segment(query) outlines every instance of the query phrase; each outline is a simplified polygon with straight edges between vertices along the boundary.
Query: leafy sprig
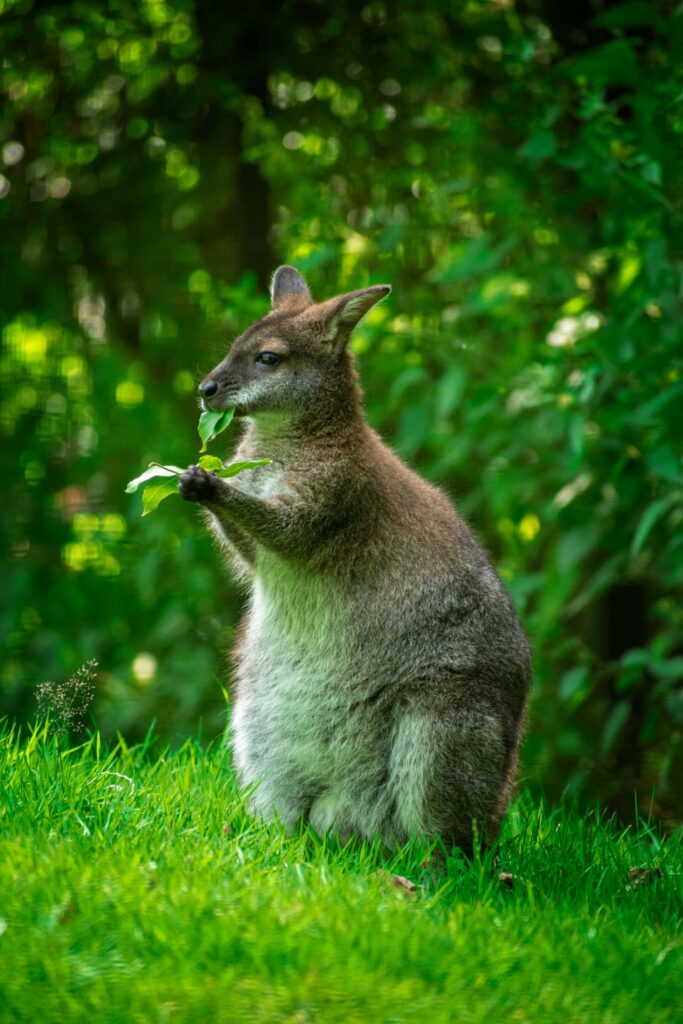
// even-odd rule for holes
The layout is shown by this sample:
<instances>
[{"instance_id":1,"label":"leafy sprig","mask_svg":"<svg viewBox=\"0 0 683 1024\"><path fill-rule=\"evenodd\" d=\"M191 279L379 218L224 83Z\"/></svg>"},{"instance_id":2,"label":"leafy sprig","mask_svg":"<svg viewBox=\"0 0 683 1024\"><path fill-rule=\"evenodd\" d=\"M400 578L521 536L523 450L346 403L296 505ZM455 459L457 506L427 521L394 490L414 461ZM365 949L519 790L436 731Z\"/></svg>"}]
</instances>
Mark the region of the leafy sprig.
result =
<instances>
[{"instance_id":1,"label":"leafy sprig","mask_svg":"<svg viewBox=\"0 0 683 1024\"><path fill-rule=\"evenodd\" d=\"M244 460L225 465L221 459L216 456L206 453L208 443L213 440L231 424L235 412L234 406L224 410L215 411L209 410L202 412L199 420L198 431L202 445L197 465L220 478L233 477L244 471L269 464L271 460L267 458L256 460ZM142 486L143 517L155 510L164 499L178 492L178 478L187 470L174 465L165 465L153 462L142 474L129 482L126 488L126 493L134 493Z\"/></svg>"}]
</instances>

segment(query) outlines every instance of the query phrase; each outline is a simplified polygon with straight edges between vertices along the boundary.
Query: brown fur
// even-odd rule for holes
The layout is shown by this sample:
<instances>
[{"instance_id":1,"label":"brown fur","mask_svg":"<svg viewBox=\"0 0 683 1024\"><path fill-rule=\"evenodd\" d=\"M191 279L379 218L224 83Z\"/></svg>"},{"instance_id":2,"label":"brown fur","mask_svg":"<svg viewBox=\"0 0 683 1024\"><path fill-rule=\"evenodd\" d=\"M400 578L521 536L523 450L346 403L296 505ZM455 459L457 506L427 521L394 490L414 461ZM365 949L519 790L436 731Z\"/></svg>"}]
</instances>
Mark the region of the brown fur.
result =
<instances>
[{"instance_id":1,"label":"brown fur","mask_svg":"<svg viewBox=\"0 0 683 1024\"><path fill-rule=\"evenodd\" d=\"M207 507L213 526L252 591L252 603L237 656L237 687L233 728L238 769L244 784L259 784L252 805L264 815L275 811L289 825L304 815L318 828L403 839L412 834L441 834L446 841L470 848L474 821L491 836L496 833L513 781L530 673L529 650L506 591L465 522L442 492L413 473L365 423L353 357L346 346L353 326L390 288L375 286L315 304L302 277L292 268L279 268L273 283L273 311L243 334L201 386L213 392L204 402L213 409L234 405L247 424L235 458L271 457L272 464L227 482L194 468L181 479L181 494ZM254 361L265 351L282 359L271 368Z\"/></svg>"}]
</instances>

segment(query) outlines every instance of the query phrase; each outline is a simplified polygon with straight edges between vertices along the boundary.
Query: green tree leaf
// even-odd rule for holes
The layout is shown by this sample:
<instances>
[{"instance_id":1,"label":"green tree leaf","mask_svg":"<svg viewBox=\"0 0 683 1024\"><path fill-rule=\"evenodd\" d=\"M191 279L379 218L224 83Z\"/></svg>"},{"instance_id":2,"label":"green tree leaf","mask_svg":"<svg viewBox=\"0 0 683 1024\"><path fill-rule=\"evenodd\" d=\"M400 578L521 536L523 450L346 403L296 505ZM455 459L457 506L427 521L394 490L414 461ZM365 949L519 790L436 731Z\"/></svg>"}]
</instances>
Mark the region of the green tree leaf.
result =
<instances>
[{"instance_id":1,"label":"green tree leaf","mask_svg":"<svg viewBox=\"0 0 683 1024\"><path fill-rule=\"evenodd\" d=\"M554 155L557 149L557 142L555 136L551 131L545 130L539 130L535 134L531 135L521 147L519 151L520 156L533 160L540 160L545 159Z\"/></svg>"},{"instance_id":2,"label":"green tree leaf","mask_svg":"<svg viewBox=\"0 0 683 1024\"><path fill-rule=\"evenodd\" d=\"M208 472L219 471L223 469L223 461L216 456L206 454L200 457L198 463L200 467Z\"/></svg>"},{"instance_id":3,"label":"green tree leaf","mask_svg":"<svg viewBox=\"0 0 683 1024\"><path fill-rule=\"evenodd\" d=\"M176 477L180 475L185 471L181 468L176 466L166 466L153 463L146 471L139 476L128 483L125 489L126 493L133 493L137 490L139 486L156 477Z\"/></svg>"},{"instance_id":4,"label":"green tree leaf","mask_svg":"<svg viewBox=\"0 0 683 1024\"><path fill-rule=\"evenodd\" d=\"M242 472L269 464L272 460L268 458L263 459L248 461L250 460L234 462L216 473L217 477L224 478L234 477Z\"/></svg>"},{"instance_id":5,"label":"green tree leaf","mask_svg":"<svg viewBox=\"0 0 683 1024\"><path fill-rule=\"evenodd\" d=\"M220 433L228 427L234 417L235 407L229 407L224 410L208 410L203 412L200 417L198 426L198 430L202 445L201 451L204 452L209 441L213 440Z\"/></svg>"},{"instance_id":6,"label":"green tree leaf","mask_svg":"<svg viewBox=\"0 0 683 1024\"><path fill-rule=\"evenodd\" d=\"M170 495L178 493L178 483L175 477L167 479L148 485L143 492L142 498L143 504L143 510L142 515L144 516L155 510L161 502Z\"/></svg>"},{"instance_id":7,"label":"green tree leaf","mask_svg":"<svg viewBox=\"0 0 683 1024\"><path fill-rule=\"evenodd\" d=\"M641 550L647 538L655 525L665 512L669 506L669 501L666 499L661 499L650 504L645 510L641 518L634 534L631 546L631 551L633 555L637 555Z\"/></svg>"},{"instance_id":8,"label":"green tree leaf","mask_svg":"<svg viewBox=\"0 0 683 1024\"><path fill-rule=\"evenodd\" d=\"M608 753L612 750L617 739L630 714L630 707L629 702L625 700L621 700L614 705L604 727L601 739L601 747L604 752Z\"/></svg>"},{"instance_id":9,"label":"green tree leaf","mask_svg":"<svg viewBox=\"0 0 683 1024\"><path fill-rule=\"evenodd\" d=\"M580 690L584 689L588 692L587 684L589 679L589 671L587 666L583 665L577 665L565 672L559 683L558 692L562 700L567 701L571 700Z\"/></svg>"}]
</instances>

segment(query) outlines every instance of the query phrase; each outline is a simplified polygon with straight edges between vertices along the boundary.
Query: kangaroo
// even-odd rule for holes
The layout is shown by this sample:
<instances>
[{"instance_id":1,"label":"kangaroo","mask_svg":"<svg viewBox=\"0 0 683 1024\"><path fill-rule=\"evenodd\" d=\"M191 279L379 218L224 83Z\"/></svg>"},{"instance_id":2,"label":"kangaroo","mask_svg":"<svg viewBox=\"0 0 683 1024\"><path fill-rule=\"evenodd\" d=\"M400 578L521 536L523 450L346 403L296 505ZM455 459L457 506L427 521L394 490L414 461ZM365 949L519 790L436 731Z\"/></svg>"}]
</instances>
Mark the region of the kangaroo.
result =
<instances>
[{"instance_id":1,"label":"kangaroo","mask_svg":"<svg viewBox=\"0 0 683 1024\"><path fill-rule=\"evenodd\" d=\"M376 284L316 304L301 273L284 265L272 277L272 310L235 340L224 360L198 385L204 409L220 410L233 405L245 424L236 459L271 458L270 464L226 481L194 465L179 480L180 496L207 509L209 525L249 588L249 605L236 650L232 730L233 754L240 784L248 788L252 812L279 820L290 830L303 819L318 831L404 842L411 836L440 837L446 845L471 852L475 834L496 837L515 775L530 674L530 651L508 593L470 529L443 492L410 470L366 423L349 337L357 322L392 289Z\"/></svg>"}]
</instances>

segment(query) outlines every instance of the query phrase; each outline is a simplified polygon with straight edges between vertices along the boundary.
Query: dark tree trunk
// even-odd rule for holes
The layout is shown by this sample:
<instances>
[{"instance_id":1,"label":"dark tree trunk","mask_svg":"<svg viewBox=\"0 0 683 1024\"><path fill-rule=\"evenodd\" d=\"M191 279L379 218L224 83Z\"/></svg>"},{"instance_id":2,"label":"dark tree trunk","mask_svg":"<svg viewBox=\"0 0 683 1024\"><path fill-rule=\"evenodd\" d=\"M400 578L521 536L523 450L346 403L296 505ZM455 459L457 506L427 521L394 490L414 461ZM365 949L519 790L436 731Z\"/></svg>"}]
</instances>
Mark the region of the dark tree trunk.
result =
<instances>
[{"instance_id":1,"label":"dark tree trunk","mask_svg":"<svg viewBox=\"0 0 683 1024\"><path fill-rule=\"evenodd\" d=\"M244 124L243 109L234 110L226 100L224 86L226 76L233 81L236 95L256 98L265 108L268 102L268 75L272 67L271 56L275 43L273 10L264 4L250 4L228 21L222 6L206 0L198 0L195 13L201 45L198 63L205 101L195 131L203 172L210 180L209 192L215 200L204 218L201 242L212 269L223 277L238 277L246 271L255 272L259 288L266 288L274 261L270 239L271 207L270 187L256 163L247 162L242 158Z\"/></svg>"}]
</instances>

